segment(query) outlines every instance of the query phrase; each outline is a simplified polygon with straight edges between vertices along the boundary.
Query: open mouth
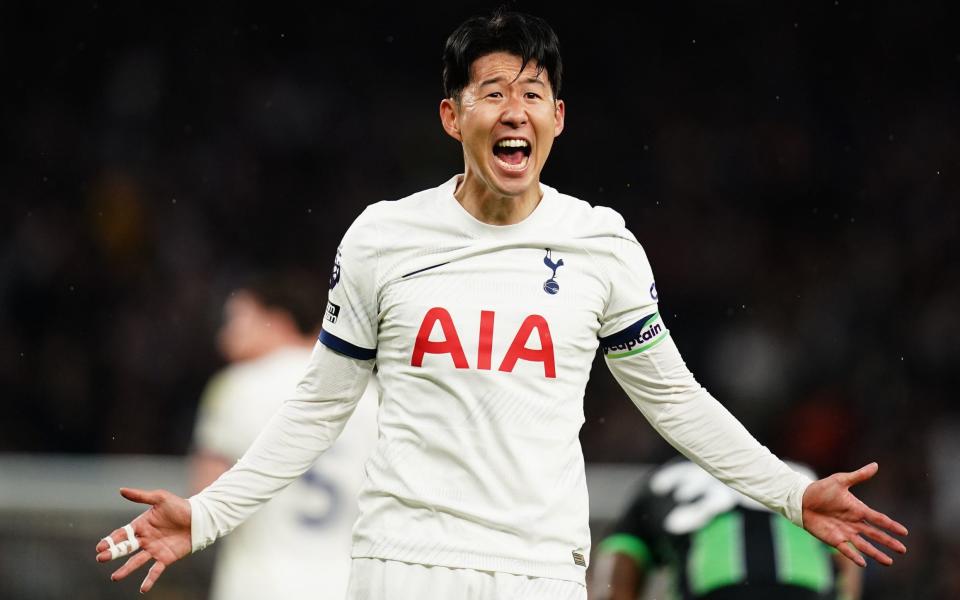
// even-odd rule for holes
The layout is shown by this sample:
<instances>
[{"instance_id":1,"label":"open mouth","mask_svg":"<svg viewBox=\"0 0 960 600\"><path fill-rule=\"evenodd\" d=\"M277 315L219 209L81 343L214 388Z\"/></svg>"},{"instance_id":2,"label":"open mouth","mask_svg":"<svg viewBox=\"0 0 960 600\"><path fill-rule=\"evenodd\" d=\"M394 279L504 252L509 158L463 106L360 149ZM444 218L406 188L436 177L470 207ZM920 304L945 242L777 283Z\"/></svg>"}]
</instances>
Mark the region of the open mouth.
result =
<instances>
[{"instance_id":1,"label":"open mouth","mask_svg":"<svg viewBox=\"0 0 960 600\"><path fill-rule=\"evenodd\" d=\"M497 142L493 148L493 154L502 167L508 170L520 171L526 167L531 151L531 146L526 140L520 139L504 139Z\"/></svg>"}]
</instances>

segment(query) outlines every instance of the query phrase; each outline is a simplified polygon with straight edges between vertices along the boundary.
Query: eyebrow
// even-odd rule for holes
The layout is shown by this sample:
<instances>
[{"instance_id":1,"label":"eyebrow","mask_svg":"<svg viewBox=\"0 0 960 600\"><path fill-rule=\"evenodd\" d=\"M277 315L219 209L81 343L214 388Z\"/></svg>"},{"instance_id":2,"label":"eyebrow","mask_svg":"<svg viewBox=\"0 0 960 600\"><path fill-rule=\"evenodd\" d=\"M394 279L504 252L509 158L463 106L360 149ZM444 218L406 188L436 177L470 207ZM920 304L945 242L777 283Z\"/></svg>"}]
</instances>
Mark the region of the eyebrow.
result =
<instances>
[{"instance_id":1,"label":"eyebrow","mask_svg":"<svg viewBox=\"0 0 960 600\"><path fill-rule=\"evenodd\" d=\"M493 78L485 80L480 82L479 87L484 87L484 86L496 83L500 83L504 80L504 76L498 76ZM529 83L538 84L545 87L545 83L540 79L528 76L525 80L521 81L524 83Z\"/></svg>"}]
</instances>

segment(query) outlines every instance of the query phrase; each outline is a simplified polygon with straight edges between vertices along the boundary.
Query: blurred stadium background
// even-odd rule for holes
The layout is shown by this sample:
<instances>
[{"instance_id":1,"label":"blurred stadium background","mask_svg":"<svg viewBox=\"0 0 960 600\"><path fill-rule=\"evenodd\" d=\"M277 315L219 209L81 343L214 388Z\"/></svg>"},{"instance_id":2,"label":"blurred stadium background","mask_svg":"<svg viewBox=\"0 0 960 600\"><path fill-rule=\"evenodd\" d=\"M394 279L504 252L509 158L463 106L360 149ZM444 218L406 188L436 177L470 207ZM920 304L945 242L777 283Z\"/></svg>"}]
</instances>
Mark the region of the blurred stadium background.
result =
<instances>
[{"instance_id":1,"label":"blurred stadium background","mask_svg":"<svg viewBox=\"0 0 960 600\"><path fill-rule=\"evenodd\" d=\"M121 484L186 489L184 465L200 390L220 362L212 340L225 292L250 270L300 270L324 283L340 236L365 205L439 184L461 168L460 148L439 127L440 53L446 35L464 18L494 5L470 2L427 7L355 4L348 8L152 4L90 1L70 4L0 3L0 397L0 599L132 598L138 582L108 583L109 569L92 561L96 538L135 514L115 492ZM888 570L872 565L866 573L866 598L960 598L960 421L954 400L960 375L960 273L957 266L960 175L960 40L955 3L859 3L832 0L771 6L760 2L658 3L623 11L526 3L512 5L548 18L563 42L567 123L542 180L572 195L620 210L651 258L667 323L697 377L771 449L829 472L879 460L880 476L859 491L865 499L910 526L909 553ZM600 364L587 391L582 442L589 467L595 531L599 535L641 467L671 454ZM158 598L202 598L209 578L209 553L172 568L152 595Z\"/></svg>"}]
</instances>

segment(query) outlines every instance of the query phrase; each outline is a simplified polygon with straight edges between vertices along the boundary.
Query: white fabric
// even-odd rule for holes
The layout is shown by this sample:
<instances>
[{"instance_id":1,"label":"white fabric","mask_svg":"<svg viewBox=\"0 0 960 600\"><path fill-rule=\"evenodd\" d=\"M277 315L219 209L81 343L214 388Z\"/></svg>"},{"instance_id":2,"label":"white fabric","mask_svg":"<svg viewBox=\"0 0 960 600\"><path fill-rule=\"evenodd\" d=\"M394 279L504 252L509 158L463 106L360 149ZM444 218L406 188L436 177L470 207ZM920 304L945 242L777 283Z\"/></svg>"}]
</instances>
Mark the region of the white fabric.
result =
<instances>
[{"instance_id":1,"label":"white fabric","mask_svg":"<svg viewBox=\"0 0 960 600\"><path fill-rule=\"evenodd\" d=\"M542 184L543 197L533 213L517 225L498 227L477 221L454 199L455 177L443 185L395 202L382 202L368 207L346 233L338 253L340 282L331 290L324 338L335 348L342 341L362 350L375 351L381 390L380 441L367 467L368 478L360 497L361 515L355 530L354 555L582 581L590 548L589 509L579 431L583 423L583 394L600 336L617 331L655 310L652 275L644 252L619 215L608 208L594 207ZM441 352L445 340L451 352Z\"/></svg>"},{"instance_id":2,"label":"white fabric","mask_svg":"<svg viewBox=\"0 0 960 600\"><path fill-rule=\"evenodd\" d=\"M318 456L332 444L353 412L368 382L373 362L349 359L317 343L311 356L306 373L293 394L267 422L262 431L243 457L227 472L200 493L190 498L192 513L192 545L195 553L229 532L259 509L261 505L310 469Z\"/></svg>"},{"instance_id":3,"label":"white fabric","mask_svg":"<svg viewBox=\"0 0 960 600\"><path fill-rule=\"evenodd\" d=\"M125 540L127 547L127 553L132 553L136 551L140 548L140 544L138 539L136 537L132 524L127 524L123 528L127 536L127 540Z\"/></svg>"},{"instance_id":4,"label":"white fabric","mask_svg":"<svg viewBox=\"0 0 960 600\"><path fill-rule=\"evenodd\" d=\"M798 526L802 526L802 496L811 478L792 469L755 440L738 421L697 382L686 366L672 338L667 335L663 341L644 352L618 359L607 358L606 362L613 375L654 428L673 446L712 475L732 488L785 516Z\"/></svg>"},{"instance_id":5,"label":"white fabric","mask_svg":"<svg viewBox=\"0 0 960 600\"><path fill-rule=\"evenodd\" d=\"M112 561L120 556L118 547L113 540L111 536L107 536L101 539L108 542L108 549L111 555L111 559Z\"/></svg>"},{"instance_id":6,"label":"white fabric","mask_svg":"<svg viewBox=\"0 0 960 600\"><path fill-rule=\"evenodd\" d=\"M769 508L725 485L697 465L688 461L678 460L659 467L650 479L650 490L658 496L670 497L676 504L663 519L663 530L674 535L684 535L700 529L708 524L714 517L740 506L753 510L768 511ZM783 461L793 470L811 479L815 476L813 471L805 465L788 461Z\"/></svg>"},{"instance_id":7,"label":"white fabric","mask_svg":"<svg viewBox=\"0 0 960 600\"><path fill-rule=\"evenodd\" d=\"M126 556L136 551L141 547L139 541L136 537L133 528L131 524L127 524L122 528L128 539L115 543L111 535L101 539L107 541L109 550L111 555L111 560Z\"/></svg>"},{"instance_id":8,"label":"white fabric","mask_svg":"<svg viewBox=\"0 0 960 600\"><path fill-rule=\"evenodd\" d=\"M532 215L516 225L497 227L474 220L453 197L457 179L396 202L383 202L369 207L353 224L341 243L322 342L349 356L375 356L382 395L377 449L366 465L367 478L361 493L353 556L517 574L583 583L590 543L586 483L578 436L583 420L583 392L601 336L613 370L627 391L661 433L726 482L739 480L739 489L797 517L799 480L780 490L791 476L717 402L691 388L691 381L670 362L635 360L669 342L665 327L656 321L656 290L647 257L617 212L582 202L542 185L543 198ZM294 402L285 405L236 468L191 502L195 509L194 548L199 548L222 535L291 477L298 476L331 441L350 412L372 362L343 358L336 364L319 350Z\"/></svg>"},{"instance_id":9,"label":"white fabric","mask_svg":"<svg viewBox=\"0 0 960 600\"><path fill-rule=\"evenodd\" d=\"M363 478L362 466L376 442L377 391L371 385L334 445L318 459L303 476L297 479L233 532L218 550L210 596L214 600L253 600L270 597L293 598L312 598L320 588L331 598L343 598L347 587L350 565L351 530L357 516L356 496ZM196 451L220 456L231 463L240 458L280 406L282 399L293 391L310 361L311 349L286 346L258 359L231 365L212 379L202 399L195 435Z\"/></svg>"},{"instance_id":10,"label":"white fabric","mask_svg":"<svg viewBox=\"0 0 960 600\"><path fill-rule=\"evenodd\" d=\"M428 598L467 600L587 600L586 588L578 583L562 580L457 568L407 563L380 559L354 558L348 600L421 600Z\"/></svg>"}]
</instances>

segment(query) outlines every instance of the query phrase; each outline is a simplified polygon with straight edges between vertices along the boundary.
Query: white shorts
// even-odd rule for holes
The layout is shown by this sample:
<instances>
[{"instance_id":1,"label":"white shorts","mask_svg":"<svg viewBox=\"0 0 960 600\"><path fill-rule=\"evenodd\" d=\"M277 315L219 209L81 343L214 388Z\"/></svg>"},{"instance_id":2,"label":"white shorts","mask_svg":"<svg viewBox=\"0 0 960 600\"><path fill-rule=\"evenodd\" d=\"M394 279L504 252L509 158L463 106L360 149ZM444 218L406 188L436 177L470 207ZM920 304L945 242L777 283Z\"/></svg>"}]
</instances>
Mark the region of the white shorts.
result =
<instances>
[{"instance_id":1,"label":"white shorts","mask_svg":"<svg viewBox=\"0 0 960 600\"><path fill-rule=\"evenodd\" d=\"M586 600L587 594L584 586L576 582L462 568L452 568L372 558L353 558L347 600L414 600L437 599L476 600Z\"/></svg>"}]
</instances>

